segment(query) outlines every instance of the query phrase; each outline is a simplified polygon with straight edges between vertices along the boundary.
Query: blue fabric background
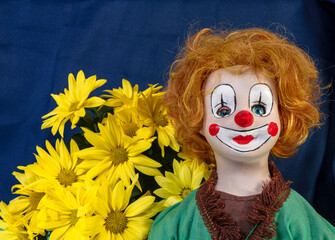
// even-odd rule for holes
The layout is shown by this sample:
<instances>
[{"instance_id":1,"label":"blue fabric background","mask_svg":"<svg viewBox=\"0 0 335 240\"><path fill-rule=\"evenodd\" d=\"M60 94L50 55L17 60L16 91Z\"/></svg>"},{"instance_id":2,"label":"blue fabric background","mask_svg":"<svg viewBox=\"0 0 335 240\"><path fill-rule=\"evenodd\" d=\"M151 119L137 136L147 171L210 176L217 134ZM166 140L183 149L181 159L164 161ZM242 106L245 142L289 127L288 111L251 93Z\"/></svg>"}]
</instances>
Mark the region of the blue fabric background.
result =
<instances>
[{"instance_id":1,"label":"blue fabric background","mask_svg":"<svg viewBox=\"0 0 335 240\"><path fill-rule=\"evenodd\" d=\"M80 1L51 0L47 1L30 0L22 1L0 1L0 176L0 199L6 202L13 198L10 189L17 182L11 174L18 165L26 165L35 162L34 154L36 145L43 147L46 139L54 143L55 139L51 134L50 129L40 130L42 116L56 107L54 100L50 97L51 93L61 93L67 85L67 77L70 72L76 74L81 68L87 76L96 75L109 81L101 89L110 89L120 86L122 78L126 78L133 84L139 84L141 90L145 89L148 83L165 83L168 69L189 31L193 32L204 27L218 26L239 28L244 27L263 27L275 30L279 24L285 26L288 30L287 36L308 52L317 63L324 84L331 82L335 76L335 1L299 0L286 0L276 1L256 0L224 1L214 0L200 1L194 0L170 1L96 1L92 0ZM276 161L285 178L294 181L292 187L309 200L320 213L335 225L335 181L334 147L335 149L334 93L330 90L324 100L323 111L329 115L322 128L311 135L295 157ZM97 89L96 94L102 93Z\"/></svg>"}]
</instances>

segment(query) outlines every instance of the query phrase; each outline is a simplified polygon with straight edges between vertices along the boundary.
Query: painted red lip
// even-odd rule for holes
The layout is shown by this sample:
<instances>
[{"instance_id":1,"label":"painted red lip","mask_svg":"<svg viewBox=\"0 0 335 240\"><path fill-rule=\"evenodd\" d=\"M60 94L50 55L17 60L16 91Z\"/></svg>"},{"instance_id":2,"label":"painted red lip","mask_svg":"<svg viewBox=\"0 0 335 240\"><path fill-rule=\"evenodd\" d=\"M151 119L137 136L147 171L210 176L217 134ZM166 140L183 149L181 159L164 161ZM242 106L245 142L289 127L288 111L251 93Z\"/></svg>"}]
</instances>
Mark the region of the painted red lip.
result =
<instances>
[{"instance_id":1,"label":"painted red lip","mask_svg":"<svg viewBox=\"0 0 335 240\"><path fill-rule=\"evenodd\" d=\"M238 136L233 138L233 140L239 144L244 145L249 143L255 138L251 135L244 136L240 135Z\"/></svg>"}]
</instances>

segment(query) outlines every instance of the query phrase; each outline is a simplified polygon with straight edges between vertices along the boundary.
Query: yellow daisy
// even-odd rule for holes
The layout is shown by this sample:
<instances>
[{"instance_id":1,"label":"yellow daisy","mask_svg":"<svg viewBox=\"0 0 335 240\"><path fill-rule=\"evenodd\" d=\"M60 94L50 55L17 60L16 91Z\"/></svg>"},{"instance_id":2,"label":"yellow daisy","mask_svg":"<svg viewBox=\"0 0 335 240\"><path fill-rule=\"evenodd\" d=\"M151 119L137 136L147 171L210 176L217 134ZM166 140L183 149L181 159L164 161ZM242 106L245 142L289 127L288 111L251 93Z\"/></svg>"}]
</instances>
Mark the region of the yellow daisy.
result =
<instances>
[{"instance_id":1,"label":"yellow daisy","mask_svg":"<svg viewBox=\"0 0 335 240\"><path fill-rule=\"evenodd\" d=\"M16 205L17 209L14 209L10 212L12 212L21 213L19 212L25 213L29 208L32 210L36 209L39 202L42 197L43 197L44 193L38 194L34 194L34 190L33 189L25 188L29 185L39 180L39 177L32 172L27 169L23 172L25 173L14 172L12 173L20 183L21 184L17 184L12 187L12 192L15 194L19 194L24 196L19 196L17 199L20 204ZM24 170L24 167L17 167L22 170ZM29 200L30 195L31 199Z\"/></svg>"},{"instance_id":2,"label":"yellow daisy","mask_svg":"<svg viewBox=\"0 0 335 240\"><path fill-rule=\"evenodd\" d=\"M99 124L98 125L100 133L95 133L87 129L84 129L84 135L88 142L94 146L92 147L84 149L78 152L78 157L84 160L78 167L89 171L85 174L90 178L98 177L98 179L103 176L112 181L122 180L125 186L130 186L130 179L135 178L135 169L147 175L152 176L161 175L160 171L157 168L161 167L161 164L142 154L145 151L151 147L151 142L148 140L138 140L136 141L124 135L120 129L121 127L116 119L114 115L109 114L105 123L105 125Z\"/></svg>"},{"instance_id":3,"label":"yellow daisy","mask_svg":"<svg viewBox=\"0 0 335 240\"><path fill-rule=\"evenodd\" d=\"M110 107L114 107L116 112L125 109L130 108L137 107L139 99L140 97L141 99L141 95L139 92L139 88L137 84L133 87L132 87L130 82L126 79L122 79L122 89L120 86L118 89L108 90L104 90L110 94L111 95L103 95L100 97L104 97L108 98L105 104L105 105ZM161 86L157 87L156 88L157 84L153 85L149 84L149 88L142 93L146 95L150 92L156 93L157 92L162 88Z\"/></svg>"},{"instance_id":4,"label":"yellow daisy","mask_svg":"<svg viewBox=\"0 0 335 240\"><path fill-rule=\"evenodd\" d=\"M148 84L149 86L150 87L146 89L146 90L142 92L144 96L147 96L152 94L153 95L157 96L161 96L165 93L160 91L163 87L161 86L156 86L159 84L153 84L155 85L149 84ZM142 97L142 95L140 95L140 100Z\"/></svg>"},{"instance_id":5,"label":"yellow daisy","mask_svg":"<svg viewBox=\"0 0 335 240\"><path fill-rule=\"evenodd\" d=\"M114 116L118 119L120 120L121 130L123 131L124 135L128 136L134 139L134 140L147 139L151 138L151 142L152 141L156 138L151 137L155 134L148 127L144 126L143 122L144 121L139 119L139 116L135 108L128 108L130 109L126 109L116 112Z\"/></svg>"},{"instance_id":6,"label":"yellow daisy","mask_svg":"<svg viewBox=\"0 0 335 240\"><path fill-rule=\"evenodd\" d=\"M12 200L10 205L8 206L9 211L16 214L24 214L26 219L29 223L29 229L34 233L44 235L45 233L43 229L37 227L37 218L36 218L38 211L38 207L41 199L45 196L45 192L39 185L33 184L40 179L37 176L27 169L26 169L24 173L14 172L13 171L13 175L19 180L20 184L14 185L12 189L13 193L16 194L20 194L20 196Z\"/></svg>"},{"instance_id":7,"label":"yellow daisy","mask_svg":"<svg viewBox=\"0 0 335 240\"><path fill-rule=\"evenodd\" d=\"M119 107L118 110L120 110L131 107L136 107L137 105L139 94L138 90L139 90L137 83L133 88L130 83L130 82L125 79L122 79L122 89L120 86L118 89L108 90L104 90L110 94L111 95L103 95L100 97L106 97L108 98L104 105L111 107Z\"/></svg>"},{"instance_id":8,"label":"yellow daisy","mask_svg":"<svg viewBox=\"0 0 335 240\"><path fill-rule=\"evenodd\" d=\"M152 224L153 220L149 219L158 213L155 203L155 197L151 196L143 196L130 204L129 202L134 183L129 187L125 189L125 187L122 181L118 181L115 186L109 184L106 179L102 181L100 191L98 192L97 199L95 206L95 216L93 216L87 220L88 224L90 227L83 231L87 235L92 236L93 239L98 240L110 240L114 239L139 240L144 239L147 235Z\"/></svg>"},{"instance_id":9,"label":"yellow daisy","mask_svg":"<svg viewBox=\"0 0 335 240\"><path fill-rule=\"evenodd\" d=\"M164 204L167 207L171 206L181 201L192 191L199 187L203 179L205 166L202 164L194 169L190 168L188 165L183 162L179 162L174 159L173 164L173 173L165 171L165 177L161 176L156 176L155 179L158 185L162 187L154 191L154 194L166 200Z\"/></svg>"},{"instance_id":10,"label":"yellow daisy","mask_svg":"<svg viewBox=\"0 0 335 240\"><path fill-rule=\"evenodd\" d=\"M204 179L207 180L208 180L211 174L212 170L215 166L215 164L208 164L204 161L196 157L191 158L183 152L179 152L181 153L178 153L178 157L179 157L185 161L182 161L190 167L190 168L195 170L195 169L202 164L204 164Z\"/></svg>"},{"instance_id":11,"label":"yellow daisy","mask_svg":"<svg viewBox=\"0 0 335 240\"><path fill-rule=\"evenodd\" d=\"M5 240L24 240L28 239L30 240L34 240L36 235L31 233L29 230L28 223L24 215L20 214L14 214L9 211L10 207L3 202L0 202L0 228L2 231L0 230L0 239ZM13 204L14 203L10 203L9 205Z\"/></svg>"},{"instance_id":12,"label":"yellow daisy","mask_svg":"<svg viewBox=\"0 0 335 240\"><path fill-rule=\"evenodd\" d=\"M47 140L46 143L47 152L40 147L36 147L38 155L35 155L37 162L26 167L21 167L21 169L28 170L32 172L40 178L40 179L33 183L27 186L34 187L38 185L43 189L47 189L51 187L55 184L59 184L65 187L69 187L73 186L77 184L85 179L85 175L82 170L77 168L77 164L78 158L75 153L79 151L78 147L74 140L71 140L70 145L70 153L68 150L62 138L61 140L56 140L56 145L55 149Z\"/></svg>"},{"instance_id":13,"label":"yellow daisy","mask_svg":"<svg viewBox=\"0 0 335 240\"><path fill-rule=\"evenodd\" d=\"M94 97L88 98L90 93L97 88L103 85L107 81L103 79L96 81L96 76L92 76L86 79L83 71L79 71L77 75L77 80L72 73L69 74L68 79L69 90L65 89L64 94L62 93L58 95L51 94L58 106L54 110L47 114L42 117L44 121L41 128L43 129L47 128L52 127L52 133L54 136L58 130L60 134L63 137L65 123L70 120L72 124L71 129L75 128L76 123L79 121L80 117L84 117L86 113L84 108L88 108L97 107L103 105L105 101L98 97Z\"/></svg>"},{"instance_id":14,"label":"yellow daisy","mask_svg":"<svg viewBox=\"0 0 335 240\"><path fill-rule=\"evenodd\" d=\"M144 119L144 125L148 126L152 132L157 132L158 139L158 143L161 149L162 154L163 158L165 154L164 147L169 146L174 150L178 152L180 148L175 137L175 131L167 114L167 109L163 106L162 101L162 97L163 97L162 93L155 93L154 88L148 90L146 95L142 94L143 101L141 101L138 107L138 111L140 115Z\"/></svg>"},{"instance_id":15,"label":"yellow daisy","mask_svg":"<svg viewBox=\"0 0 335 240\"><path fill-rule=\"evenodd\" d=\"M90 238L81 234L81 226L92 227L92 226L87 225L86 219L93 215L97 191L97 187L92 183L86 184L82 183L78 188L67 189L56 185L51 191L47 191L46 197L41 200L41 209L37 216L38 220L38 226L51 232L49 240L65 240L70 239L83 240L87 240Z\"/></svg>"}]
</instances>

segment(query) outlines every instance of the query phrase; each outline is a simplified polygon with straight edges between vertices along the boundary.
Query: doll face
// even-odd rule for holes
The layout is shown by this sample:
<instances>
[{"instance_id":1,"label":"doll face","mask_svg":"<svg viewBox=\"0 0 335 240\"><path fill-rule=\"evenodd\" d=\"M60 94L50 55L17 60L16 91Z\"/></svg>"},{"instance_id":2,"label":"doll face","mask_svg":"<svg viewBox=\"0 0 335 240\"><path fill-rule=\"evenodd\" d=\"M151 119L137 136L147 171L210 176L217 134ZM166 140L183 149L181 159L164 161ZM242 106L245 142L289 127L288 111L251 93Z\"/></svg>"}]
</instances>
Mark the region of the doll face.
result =
<instances>
[{"instance_id":1,"label":"doll face","mask_svg":"<svg viewBox=\"0 0 335 240\"><path fill-rule=\"evenodd\" d=\"M211 74L204 85L204 115L203 126L201 132L211 146L216 157L221 157L232 160L246 162L252 162L263 157L268 156L270 151L278 139L280 131L280 121L278 112L277 97L276 89L271 79L266 78L263 74L255 72L249 69L239 74L235 71L224 69L219 69Z\"/></svg>"}]
</instances>

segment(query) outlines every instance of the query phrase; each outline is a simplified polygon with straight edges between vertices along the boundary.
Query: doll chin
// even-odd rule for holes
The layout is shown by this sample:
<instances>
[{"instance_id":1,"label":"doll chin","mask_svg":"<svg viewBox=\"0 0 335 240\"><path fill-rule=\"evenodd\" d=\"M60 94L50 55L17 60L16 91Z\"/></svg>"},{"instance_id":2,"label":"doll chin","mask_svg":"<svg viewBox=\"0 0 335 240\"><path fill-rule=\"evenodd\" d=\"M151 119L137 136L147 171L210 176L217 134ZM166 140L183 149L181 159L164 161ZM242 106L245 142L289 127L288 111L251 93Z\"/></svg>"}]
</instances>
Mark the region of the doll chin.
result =
<instances>
[{"instance_id":1,"label":"doll chin","mask_svg":"<svg viewBox=\"0 0 335 240\"><path fill-rule=\"evenodd\" d=\"M268 157L270 151L259 151L247 152L243 152L243 153L232 150L229 150L229 153L228 151L217 153L219 152L214 152L216 159L217 159L221 158L218 156L224 156L225 159L236 162L245 163L250 164L248 163L253 163L257 162L264 157Z\"/></svg>"}]
</instances>

